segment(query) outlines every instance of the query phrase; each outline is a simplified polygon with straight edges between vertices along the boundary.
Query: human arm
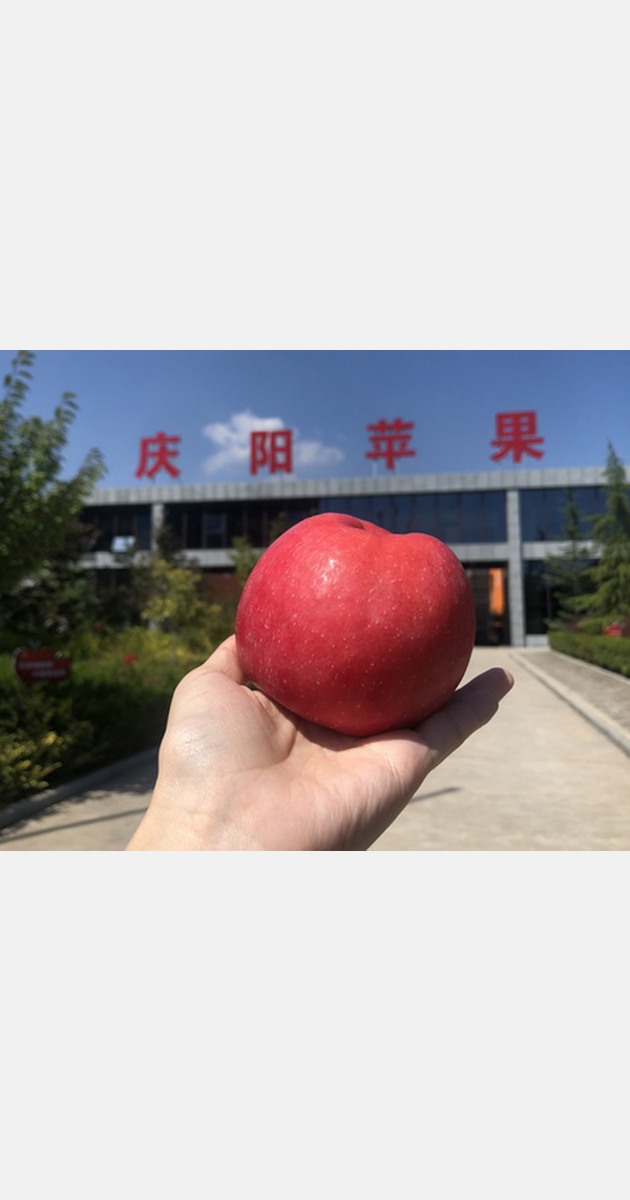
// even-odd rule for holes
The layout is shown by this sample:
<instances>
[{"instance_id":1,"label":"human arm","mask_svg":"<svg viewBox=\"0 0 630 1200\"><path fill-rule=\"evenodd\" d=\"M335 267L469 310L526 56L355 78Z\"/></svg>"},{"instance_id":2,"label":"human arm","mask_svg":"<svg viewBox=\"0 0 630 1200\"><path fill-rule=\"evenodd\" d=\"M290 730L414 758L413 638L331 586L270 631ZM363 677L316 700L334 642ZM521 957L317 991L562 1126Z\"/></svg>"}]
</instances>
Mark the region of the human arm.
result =
<instances>
[{"instance_id":1,"label":"human arm","mask_svg":"<svg viewBox=\"0 0 630 1200\"><path fill-rule=\"evenodd\" d=\"M446 705L414 730L401 730L367 738L350 738L297 718L261 693L246 686L231 636L205 662L182 679L173 696L167 727L160 749L158 776L149 809L126 849L133 850L365 850L381 835L411 799L428 773L492 718L514 681L507 671L494 667L460 688Z\"/></svg>"}]
</instances>

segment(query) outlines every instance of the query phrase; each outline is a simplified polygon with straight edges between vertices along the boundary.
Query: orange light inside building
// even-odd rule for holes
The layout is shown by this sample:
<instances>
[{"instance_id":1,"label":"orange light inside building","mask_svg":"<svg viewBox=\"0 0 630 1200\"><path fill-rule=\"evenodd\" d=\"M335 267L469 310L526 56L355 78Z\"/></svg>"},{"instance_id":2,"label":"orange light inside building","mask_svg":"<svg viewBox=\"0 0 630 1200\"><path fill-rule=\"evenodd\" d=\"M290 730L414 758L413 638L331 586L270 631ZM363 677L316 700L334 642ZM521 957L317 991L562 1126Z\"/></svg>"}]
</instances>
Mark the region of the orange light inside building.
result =
<instances>
[{"instance_id":1,"label":"orange light inside building","mask_svg":"<svg viewBox=\"0 0 630 1200\"><path fill-rule=\"evenodd\" d=\"M506 610L505 589L505 573L503 568L489 568L488 573L489 597L489 611L491 615L498 616L503 616Z\"/></svg>"}]
</instances>

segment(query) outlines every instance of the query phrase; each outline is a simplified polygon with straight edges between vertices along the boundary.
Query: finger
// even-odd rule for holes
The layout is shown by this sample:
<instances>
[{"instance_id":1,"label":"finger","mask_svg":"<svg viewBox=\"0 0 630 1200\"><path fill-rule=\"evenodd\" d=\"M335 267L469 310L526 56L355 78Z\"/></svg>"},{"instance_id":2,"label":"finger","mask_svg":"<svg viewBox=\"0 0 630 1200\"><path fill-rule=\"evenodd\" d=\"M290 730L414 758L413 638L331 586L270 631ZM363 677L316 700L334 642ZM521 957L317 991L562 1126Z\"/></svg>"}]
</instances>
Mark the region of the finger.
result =
<instances>
[{"instance_id":1,"label":"finger","mask_svg":"<svg viewBox=\"0 0 630 1200\"><path fill-rule=\"evenodd\" d=\"M226 676L235 682L241 684L245 683L246 679L239 662L236 650L236 639L232 634L218 647L199 670L217 672Z\"/></svg>"},{"instance_id":2,"label":"finger","mask_svg":"<svg viewBox=\"0 0 630 1200\"><path fill-rule=\"evenodd\" d=\"M457 690L445 706L422 723L418 730L430 752L431 757L429 770L433 769L473 734L489 722L496 713L501 701L513 687L514 679L509 672L501 668L492 668Z\"/></svg>"},{"instance_id":3,"label":"finger","mask_svg":"<svg viewBox=\"0 0 630 1200\"><path fill-rule=\"evenodd\" d=\"M223 641L206 661L186 674L180 681L175 690L171 706L171 713L185 705L188 713L195 709L202 711L208 707L208 689L212 683L212 695L216 696L218 683L223 690L222 681L229 680L231 684L242 684L246 682L237 657L234 635Z\"/></svg>"}]
</instances>

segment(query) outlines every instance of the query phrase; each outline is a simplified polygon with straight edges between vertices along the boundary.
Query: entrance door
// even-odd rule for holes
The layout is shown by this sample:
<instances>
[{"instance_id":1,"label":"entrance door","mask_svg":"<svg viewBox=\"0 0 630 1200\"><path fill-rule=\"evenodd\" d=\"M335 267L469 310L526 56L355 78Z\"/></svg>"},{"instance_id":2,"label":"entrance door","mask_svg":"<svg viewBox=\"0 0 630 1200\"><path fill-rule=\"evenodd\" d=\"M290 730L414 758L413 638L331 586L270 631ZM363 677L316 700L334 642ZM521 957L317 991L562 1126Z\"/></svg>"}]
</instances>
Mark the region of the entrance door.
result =
<instances>
[{"instance_id":1,"label":"entrance door","mask_svg":"<svg viewBox=\"0 0 630 1200\"><path fill-rule=\"evenodd\" d=\"M478 565L467 567L466 571L472 590L475 603L476 619L476 645L493 645L506 644L509 636L507 577L507 566L493 565Z\"/></svg>"}]
</instances>

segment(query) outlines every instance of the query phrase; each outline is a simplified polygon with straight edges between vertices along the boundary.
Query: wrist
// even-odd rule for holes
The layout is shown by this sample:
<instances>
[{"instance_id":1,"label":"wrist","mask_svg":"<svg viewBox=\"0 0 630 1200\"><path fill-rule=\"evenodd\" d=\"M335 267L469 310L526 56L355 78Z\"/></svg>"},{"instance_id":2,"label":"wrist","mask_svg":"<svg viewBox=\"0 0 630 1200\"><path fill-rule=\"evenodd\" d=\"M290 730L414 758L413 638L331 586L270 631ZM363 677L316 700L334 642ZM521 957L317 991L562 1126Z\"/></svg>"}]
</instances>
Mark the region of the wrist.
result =
<instances>
[{"instance_id":1,"label":"wrist","mask_svg":"<svg viewBox=\"0 0 630 1200\"><path fill-rule=\"evenodd\" d=\"M161 783L158 779L150 804L140 824L125 848L131 851L198 851L253 850L261 848L254 838L249 838L235 824L234 819L224 823L216 816L217 812L230 811L230 804L210 803L207 796L202 797L198 805L192 802L189 788L185 789L186 802L178 799L177 792Z\"/></svg>"}]
</instances>

